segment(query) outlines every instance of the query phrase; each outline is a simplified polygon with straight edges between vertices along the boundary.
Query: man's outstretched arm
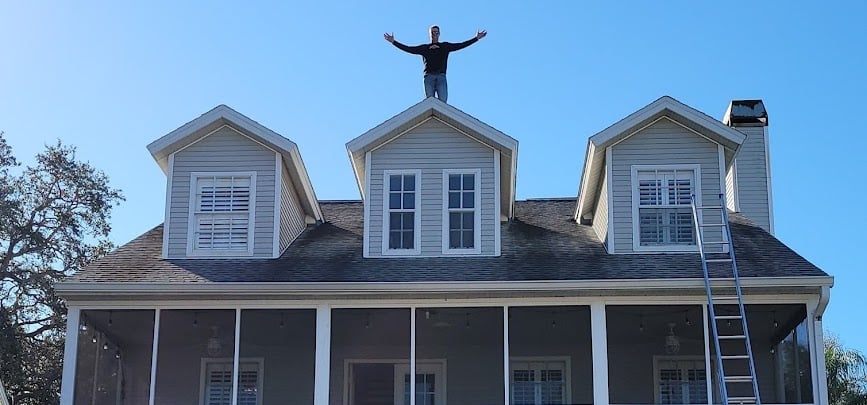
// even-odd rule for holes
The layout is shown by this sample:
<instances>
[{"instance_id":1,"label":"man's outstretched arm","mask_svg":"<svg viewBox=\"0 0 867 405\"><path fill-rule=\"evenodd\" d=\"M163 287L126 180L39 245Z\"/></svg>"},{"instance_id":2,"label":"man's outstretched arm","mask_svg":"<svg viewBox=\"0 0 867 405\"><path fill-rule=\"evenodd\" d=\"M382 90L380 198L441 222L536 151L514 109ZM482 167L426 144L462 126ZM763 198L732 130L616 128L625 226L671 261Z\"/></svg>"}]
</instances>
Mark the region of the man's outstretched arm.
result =
<instances>
[{"instance_id":1,"label":"man's outstretched arm","mask_svg":"<svg viewBox=\"0 0 867 405\"><path fill-rule=\"evenodd\" d=\"M477 32L476 36L466 41L459 43L451 44L450 51L456 51L464 48L477 42L482 38L484 38L487 34L486 30L481 30Z\"/></svg>"},{"instance_id":2,"label":"man's outstretched arm","mask_svg":"<svg viewBox=\"0 0 867 405\"><path fill-rule=\"evenodd\" d=\"M394 39L394 35L389 33L384 33L384 39L392 44L399 49L412 54L421 54L425 48L425 45L421 45L412 47L405 45L399 42Z\"/></svg>"}]
</instances>

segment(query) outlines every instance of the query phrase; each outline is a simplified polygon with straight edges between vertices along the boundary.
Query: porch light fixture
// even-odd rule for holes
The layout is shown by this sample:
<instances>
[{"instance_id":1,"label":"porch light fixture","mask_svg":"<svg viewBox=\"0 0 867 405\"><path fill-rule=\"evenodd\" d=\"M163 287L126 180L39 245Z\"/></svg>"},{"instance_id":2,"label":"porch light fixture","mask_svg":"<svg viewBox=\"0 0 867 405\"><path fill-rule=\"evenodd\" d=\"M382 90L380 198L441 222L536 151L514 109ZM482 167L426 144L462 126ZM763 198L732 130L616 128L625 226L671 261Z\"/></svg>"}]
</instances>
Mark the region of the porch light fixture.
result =
<instances>
[{"instance_id":1,"label":"porch light fixture","mask_svg":"<svg viewBox=\"0 0 867 405\"><path fill-rule=\"evenodd\" d=\"M666 336L664 345L666 353L671 355L678 354L680 347L680 342L679 338L675 335L674 328L676 324L672 322L668 324L669 328L669 335Z\"/></svg>"},{"instance_id":2,"label":"porch light fixture","mask_svg":"<svg viewBox=\"0 0 867 405\"><path fill-rule=\"evenodd\" d=\"M97 338L96 334L94 334L91 339L92 343L96 344L98 342L98 338Z\"/></svg>"},{"instance_id":3,"label":"porch light fixture","mask_svg":"<svg viewBox=\"0 0 867 405\"><path fill-rule=\"evenodd\" d=\"M216 356L220 354L222 347L218 335L218 326L212 326L211 328L212 332L212 335L207 341L206 349L209 356Z\"/></svg>"}]
</instances>

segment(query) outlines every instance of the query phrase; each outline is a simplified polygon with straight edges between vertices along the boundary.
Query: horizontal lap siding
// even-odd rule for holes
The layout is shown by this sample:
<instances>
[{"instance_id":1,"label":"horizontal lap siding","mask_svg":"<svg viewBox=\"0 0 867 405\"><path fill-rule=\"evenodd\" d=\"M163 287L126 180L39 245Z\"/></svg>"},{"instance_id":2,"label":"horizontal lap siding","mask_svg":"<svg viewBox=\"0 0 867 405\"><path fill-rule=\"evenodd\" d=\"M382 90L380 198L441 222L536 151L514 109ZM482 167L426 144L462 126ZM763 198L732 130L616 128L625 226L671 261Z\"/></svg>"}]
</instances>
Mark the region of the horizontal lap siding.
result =
<instances>
[{"instance_id":1,"label":"horizontal lap siding","mask_svg":"<svg viewBox=\"0 0 867 405\"><path fill-rule=\"evenodd\" d=\"M254 235L254 257L272 257L274 230L275 177L275 152L239 134L231 129L225 127L175 154L172 178L172 184L169 219L169 257L180 257L186 255L190 196L190 176L192 172L226 172L253 171L257 172Z\"/></svg>"},{"instance_id":2,"label":"horizontal lap siding","mask_svg":"<svg viewBox=\"0 0 867 405\"><path fill-rule=\"evenodd\" d=\"M282 167L281 207L280 230L280 252L283 252L289 245L306 227L305 217L301 207L298 195L285 167Z\"/></svg>"},{"instance_id":3,"label":"horizontal lap siding","mask_svg":"<svg viewBox=\"0 0 867 405\"><path fill-rule=\"evenodd\" d=\"M369 174L370 205L369 232L369 256L382 256L383 198L383 170L421 170L421 255L442 256L443 169L481 169L481 255L495 254L494 226L496 225L494 163L492 150L435 119L431 119L391 142L371 153L371 170Z\"/></svg>"},{"instance_id":4,"label":"horizontal lap siding","mask_svg":"<svg viewBox=\"0 0 867 405\"><path fill-rule=\"evenodd\" d=\"M737 190L740 212L752 221L766 230L770 230L770 203L768 199L768 191L769 187L767 176L768 171L764 138L764 127L737 127L736 129L748 136L737 154Z\"/></svg>"},{"instance_id":5,"label":"horizontal lap siding","mask_svg":"<svg viewBox=\"0 0 867 405\"><path fill-rule=\"evenodd\" d=\"M616 253L628 253L633 251L633 234L631 165L682 165L699 164L701 168L702 201L704 205L711 205L717 202L721 188L720 181L719 157L717 144L695 134L668 120L662 120L641 131L622 142L612 147L612 201L608 203L613 211L614 224L609 226L609 232L614 239ZM720 230L708 230L707 240L719 240L721 236Z\"/></svg>"},{"instance_id":6,"label":"horizontal lap siding","mask_svg":"<svg viewBox=\"0 0 867 405\"><path fill-rule=\"evenodd\" d=\"M599 193L599 197L593 216L593 228L603 244L608 245L608 230L609 226L608 221L608 212L609 214L607 184L608 180L605 173L607 169L603 168L603 177Z\"/></svg>"}]
</instances>

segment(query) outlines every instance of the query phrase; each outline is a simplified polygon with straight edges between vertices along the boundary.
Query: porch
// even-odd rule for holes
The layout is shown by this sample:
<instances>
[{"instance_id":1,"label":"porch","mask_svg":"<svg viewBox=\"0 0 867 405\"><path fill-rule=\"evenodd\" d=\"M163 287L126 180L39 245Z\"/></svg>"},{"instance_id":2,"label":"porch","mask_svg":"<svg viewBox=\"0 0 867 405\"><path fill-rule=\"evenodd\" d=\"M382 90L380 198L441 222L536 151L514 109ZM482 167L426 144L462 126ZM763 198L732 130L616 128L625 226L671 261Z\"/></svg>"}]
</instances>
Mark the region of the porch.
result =
<instances>
[{"instance_id":1,"label":"porch","mask_svg":"<svg viewBox=\"0 0 867 405\"><path fill-rule=\"evenodd\" d=\"M337 405L654 404L710 404L719 402L706 304L652 304L589 302L584 306L558 303L511 305L472 301L445 305L323 305L271 307L240 306L226 309L166 307L147 309L70 307L65 370L62 405L150 405L155 404L244 405ZM769 304L746 305L750 335L763 404L818 404L820 386L814 328L807 303ZM739 327L721 320L720 329Z\"/></svg>"}]
</instances>

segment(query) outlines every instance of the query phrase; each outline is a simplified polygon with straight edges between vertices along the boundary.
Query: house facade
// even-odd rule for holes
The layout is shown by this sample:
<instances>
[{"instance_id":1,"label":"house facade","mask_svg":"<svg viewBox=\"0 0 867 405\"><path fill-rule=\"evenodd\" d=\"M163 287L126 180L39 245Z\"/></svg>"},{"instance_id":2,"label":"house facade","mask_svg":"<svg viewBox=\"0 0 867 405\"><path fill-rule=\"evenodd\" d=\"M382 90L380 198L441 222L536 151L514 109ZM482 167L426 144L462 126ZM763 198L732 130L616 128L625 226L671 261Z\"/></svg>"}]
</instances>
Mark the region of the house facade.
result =
<instances>
[{"instance_id":1,"label":"house facade","mask_svg":"<svg viewBox=\"0 0 867 405\"><path fill-rule=\"evenodd\" d=\"M774 237L767 113L759 100L733 101L720 121L669 97L662 97L589 138L577 197L516 201L518 141L452 106L430 97L346 143L361 201L318 201L296 144L222 104L147 146L167 177L165 221L55 287L69 307L61 404L319 405L670 404L719 404L721 396L712 328L748 334L761 401L766 404L827 404L822 343L822 320L833 279ZM748 331L737 332L736 305L716 305L717 318L711 317L699 246L703 240L719 253L736 252ZM696 204L727 206L730 234L717 228L699 235L691 205ZM711 266L710 285L731 290L736 283ZM733 386L728 395L743 395Z\"/></svg>"}]
</instances>

